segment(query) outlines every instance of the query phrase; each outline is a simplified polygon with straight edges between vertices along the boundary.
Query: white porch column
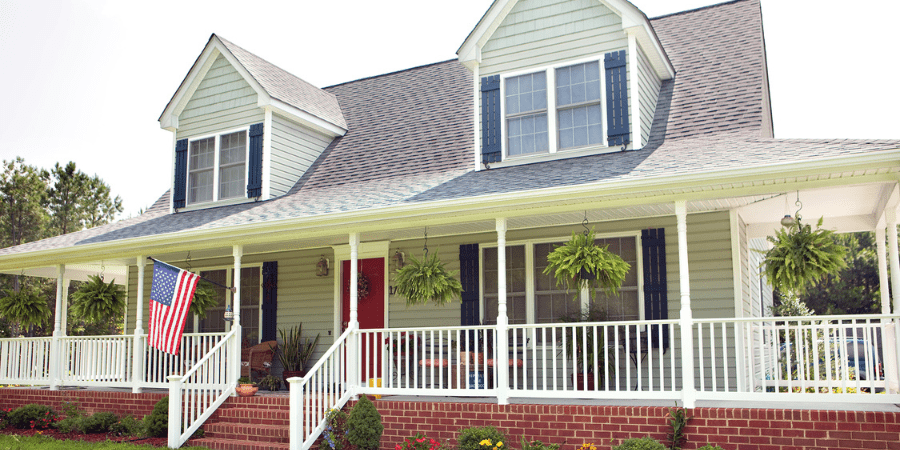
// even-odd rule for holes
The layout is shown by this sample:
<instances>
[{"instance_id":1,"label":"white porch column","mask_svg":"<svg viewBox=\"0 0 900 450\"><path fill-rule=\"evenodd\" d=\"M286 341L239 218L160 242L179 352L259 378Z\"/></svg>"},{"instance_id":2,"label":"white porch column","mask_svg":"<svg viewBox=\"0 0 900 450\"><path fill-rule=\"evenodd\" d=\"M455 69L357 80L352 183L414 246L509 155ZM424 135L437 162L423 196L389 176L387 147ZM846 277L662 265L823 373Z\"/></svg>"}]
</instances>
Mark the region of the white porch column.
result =
<instances>
[{"instance_id":1,"label":"white porch column","mask_svg":"<svg viewBox=\"0 0 900 450\"><path fill-rule=\"evenodd\" d=\"M357 343L358 335L355 331L359 328L358 315L358 262L360 238L359 233L349 233L350 257L350 277L349 282L350 304L350 315L348 323L348 329L352 330L347 343L348 350L347 361L347 375L351 391L358 389L359 383L359 365L361 361Z\"/></svg>"},{"instance_id":2,"label":"white porch column","mask_svg":"<svg viewBox=\"0 0 900 450\"><path fill-rule=\"evenodd\" d=\"M65 329L62 329L63 302L66 294L64 281L65 269L65 265L61 264L57 266L57 283L54 326L54 330L52 336L50 351L50 364L49 368L50 386L50 390L57 390L61 380L60 373L61 354L60 337L65 336Z\"/></svg>"},{"instance_id":3,"label":"white porch column","mask_svg":"<svg viewBox=\"0 0 900 450\"><path fill-rule=\"evenodd\" d=\"M509 403L508 382L509 377L508 330L506 266L506 242L507 218L496 218L498 269L498 313L496 321L496 346L494 354L494 369L497 375L497 392L498 404L505 405Z\"/></svg>"},{"instance_id":4,"label":"white porch column","mask_svg":"<svg viewBox=\"0 0 900 450\"><path fill-rule=\"evenodd\" d=\"M137 275L137 289L136 316L134 332L132 373L133 393L141 393L144 379L143 363L145 357L144 352L143 327L144 290L146 258L142 255L138 255L136 261L138 274Z\"/></svg>"},{"instance_id":5,"label":"white porch column","mask_svg":"<svg viewBox=\"0 0 900 450\"><path fill-rule=\"evenodd\" d=\"M891 285L891 298L886 303L882 293L882 312L890 313L895 310L890 306L897 303L900 296L900 254L898 254L897 223L897 212L895 208L890 208L884 212L887 224L886 232L888 243L888 251L890 259ZM898 373L897 348L895 329L897 325L894 320L889 322L884 338L884 348L887 384L889 390L894 393L900 391L900 382L898 382Z\"/></svg>"},{"instance_id":6,"label":"white porch column","mask_svg":"<svg viewBox=\"0 0 900 450\"><path fill-rule=\"evenodd\" d=\"M236 384L241 372L241 345L242 337L240 321L241 301L240 297L241 293L240 285L241 271L241 259L243 255L243 245L233 245L234 271L234 276L232 282L233 287L232 300L233 317L232 330L236 330L233 347L233 356L232 361L236 362L233 366L233 378L229 381Z\"/></svg>"},{"instance_id":7,"label":"white porch column","mask_svg":"<svg viewBox=\"0 0 900 450\"><path fill-rule=\"evenodd\" d=\"M681 342L682 384L683 407L689 409L695 408L694 354L693 349L693 325L690 292L686 224L686 204L684 200L675 201L675 208L677 224L679 263L680 299L680 332Z\"/></svg>"}]
</instances>

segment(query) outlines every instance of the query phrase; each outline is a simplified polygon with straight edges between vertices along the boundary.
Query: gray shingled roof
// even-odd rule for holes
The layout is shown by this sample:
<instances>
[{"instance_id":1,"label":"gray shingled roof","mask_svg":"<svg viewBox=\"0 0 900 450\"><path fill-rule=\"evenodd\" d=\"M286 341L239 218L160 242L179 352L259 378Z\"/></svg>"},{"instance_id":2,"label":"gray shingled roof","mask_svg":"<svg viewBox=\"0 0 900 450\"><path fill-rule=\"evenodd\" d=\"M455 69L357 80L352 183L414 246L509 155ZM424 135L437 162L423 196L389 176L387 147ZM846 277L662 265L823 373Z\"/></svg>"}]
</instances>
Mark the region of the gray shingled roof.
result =
<instances>
[{"instance_id":1,"label":"gray shingled roof","mask_svg":"<svg viewBox=\"0 0 900 450\"><path fill-rule=\"evenodd\" d=\"M764 70L759 0L741 0L651 20L678 72L675 79L663 84L648 146L641 150L589 156L474 172L473 161L471 73L455 60L429 65L324 88L339 101L347 121L349 133L333 141L288 195L268 201L168 214L168 193L141 216L101 227L0 250L0 255L194 230L209 230L281 219L317 217L339 212L368 210L442 200L471 198L474 203L485 196L596 183L613 185L632 180L809 161L900 149L900 141L770 139L761 136L766 113L761 100Z\"/></svg>"}]
</instances>

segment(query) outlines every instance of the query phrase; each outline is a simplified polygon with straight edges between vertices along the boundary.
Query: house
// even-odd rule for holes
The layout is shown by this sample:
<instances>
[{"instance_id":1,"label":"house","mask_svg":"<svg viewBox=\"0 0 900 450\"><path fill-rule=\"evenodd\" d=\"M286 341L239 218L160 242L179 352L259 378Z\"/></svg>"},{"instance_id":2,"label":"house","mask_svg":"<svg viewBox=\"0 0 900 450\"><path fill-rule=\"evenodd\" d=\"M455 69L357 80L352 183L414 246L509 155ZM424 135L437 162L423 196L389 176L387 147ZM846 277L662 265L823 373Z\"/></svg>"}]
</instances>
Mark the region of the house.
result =
<instances>
[{"instance_id":1,"label":"house","mask_svg":"<svg viewBox=\"0 0 900 450\"><path fill-rule=\"evenodd\" d=\"M141 217L0 250L0 271L56 278L62 286L101 269L121 274L129 298L124 337L67 337L58 313L53 338L0 341L0 383L44 385L170 389L170 415L178 417L169 445L177 448L232 394L239 369L236 363L239 347L277 338L277 329L302 323L306 334L323 336L308 376L291 381L291 448L309 448L321 431L324 414L359 394L420 395L490 399L500 411L550 399L570 405L589 400L604 402L676 401L716 418L719 410L703 402L811 402L827 410L837 404L889 405L898 403L895 293L882 288L882 315L776 320L770 316L772 293L760 271L761 251L784 215L825 218L825 226L839 232L876 231L883 286L890 263L894 286L900 286L897 222L900 141L774 139L759 0L739 0L651 19L625 0L496 0L462 43L456 59L322 88L315 87L218 35L212 35L160 117L160 127L173 133L172 165L171 188ZM187 322L180 356L168 356L145 346L150 286L147 257L190 269L237 290L219 289L220 308ZM564 290L543 273L549 250L587 228L632 266L618 296ZM427 251L458 272L464 289L460 304L410 306L394 292L394 269ZM900 436L900 413L888 410L847 424L891 422L882 434L852 439L889 441ZM606 322L562 323L559 318L593 306L603 311ZM859 342L872 356L849 368L843 342ZM728 418L757 418L758 407L748 407ZM797 418L798 423L835 422L826 415ZM57 313L65 309L65 289L58 289ZM234 323L227 325L222 314L233 305ZM610 435L573 433L571 438L602 438Z\"/></svg>"}]
</instances>

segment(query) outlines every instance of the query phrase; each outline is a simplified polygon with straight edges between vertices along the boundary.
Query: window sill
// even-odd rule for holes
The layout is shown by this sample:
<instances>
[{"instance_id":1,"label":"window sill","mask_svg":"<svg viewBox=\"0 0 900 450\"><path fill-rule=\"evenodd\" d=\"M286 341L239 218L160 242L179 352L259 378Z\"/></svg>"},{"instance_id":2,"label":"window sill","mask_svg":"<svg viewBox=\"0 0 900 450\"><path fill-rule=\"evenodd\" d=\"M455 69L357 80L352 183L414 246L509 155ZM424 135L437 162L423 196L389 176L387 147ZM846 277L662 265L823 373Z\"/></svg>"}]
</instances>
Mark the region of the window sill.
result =
<instances>
[{"instance_id":1,"label":"window sill","mask_svg":"<svg viewBox=\"0 0 900 450\"><path fill-rule=\"evenodd\" d=\"M507 156L505 160L501 162L488 164L489 168L493 169L545 162L578 157L620 152L623 151L621 146L614 146L610 147L604 146L593 146L567 150L561 150L554 153L547 153L517 156L511 157ZM481 167L482 170L487 169L482 162ZM632 150L629 145L625 150Z\"/></svg>"},{"instance_id":2,"label":"window sill","mask_svg":"<svg viewBox=\"0 0 900 450\"><path fill-rule=\"evenodd\" d=\"M176 209L179 212L185 212L206 209L217 207L234 205L236 204L251 203L256 201L256 198L250 198L242 197L240 198L235 198L224 200L214 201L192 204L185 207Z\"/></svg>"}]
</instances>

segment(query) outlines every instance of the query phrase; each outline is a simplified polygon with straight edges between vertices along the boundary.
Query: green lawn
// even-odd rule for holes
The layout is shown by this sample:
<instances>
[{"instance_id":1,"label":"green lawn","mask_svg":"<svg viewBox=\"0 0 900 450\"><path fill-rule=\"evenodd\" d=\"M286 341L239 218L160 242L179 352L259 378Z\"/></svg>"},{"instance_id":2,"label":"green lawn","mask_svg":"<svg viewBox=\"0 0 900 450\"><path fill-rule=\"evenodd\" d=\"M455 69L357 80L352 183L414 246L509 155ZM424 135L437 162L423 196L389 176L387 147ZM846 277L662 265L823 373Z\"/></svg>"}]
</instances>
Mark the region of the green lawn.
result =
<instances>
[{"instance_id":1,"label":"green lawn","mask_svg":"<svg viewBox=\"0 0 900 450\"><path fill-rule=\"evenodd\" d=\"M118 443L109 441L103 442L62 441L42 436L27 436L4 435L0 434L0 450L29 450L33 449L48 450L157 450L161 448L148 445L139 445L123 443ZM210 450L203 447L190 447L191 450Z\"/></svg>"}]
</instances>

